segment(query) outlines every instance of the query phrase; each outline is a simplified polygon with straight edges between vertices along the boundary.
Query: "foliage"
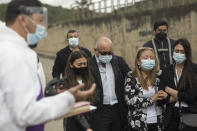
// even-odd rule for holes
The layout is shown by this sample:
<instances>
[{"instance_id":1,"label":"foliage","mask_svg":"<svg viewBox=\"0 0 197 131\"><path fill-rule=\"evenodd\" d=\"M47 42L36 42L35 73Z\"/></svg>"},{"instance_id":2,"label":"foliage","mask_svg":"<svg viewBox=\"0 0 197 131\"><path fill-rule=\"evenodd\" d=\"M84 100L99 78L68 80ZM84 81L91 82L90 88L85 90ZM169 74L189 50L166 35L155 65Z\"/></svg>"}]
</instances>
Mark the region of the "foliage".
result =
<instances>
[{"instance_id":1,"label":"foliage","mask_svg":"<svg viewBox=\"0 0 197 131\"><path fill-rule=\"evenodd\" d=\"M4 21L5 14L6 12L7 4L0 4L0 20L3 21Z\"/></svg>"},{"instance_id":2,"label":"foliage","mask_svg":"<svg viewBox=\"0 0 197 131\"><path fill-rule=\"evenodd\" d=\"M48 11L48 16L49 24L56 24L65 23L70 21L70 10L65 8L63 8L59 6L60 7L55 7L47 5L44 6L47 7Z\"/></svg>"},{"instance_id":3,"label":"foliage","mask_svg":"<svg viewBox=\"0 0 197 131\"><path fill-rule=\"evenodd\" d=\"M48 11L48 19L49 25L56 24L66 23L66 22L70 21L70 10L65 8L59 7L61 6L57 7L56 7L44 4L43 6L47 7ZM5 14L7 6L7 4L0 4L0 20L3 21L4 21Z\"/></svg>"}]
</instances>

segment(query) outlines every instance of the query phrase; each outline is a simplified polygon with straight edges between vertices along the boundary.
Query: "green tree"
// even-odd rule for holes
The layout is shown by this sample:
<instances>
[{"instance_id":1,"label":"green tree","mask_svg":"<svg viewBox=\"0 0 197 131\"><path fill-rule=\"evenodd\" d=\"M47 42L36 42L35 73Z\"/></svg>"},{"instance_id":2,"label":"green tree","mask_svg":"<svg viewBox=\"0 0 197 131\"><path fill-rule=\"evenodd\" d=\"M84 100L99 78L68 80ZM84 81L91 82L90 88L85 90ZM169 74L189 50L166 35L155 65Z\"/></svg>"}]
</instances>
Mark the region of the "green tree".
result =
<instances>
[{"instance_id":1,"label":"green tree","mask_svg":"<svg viewBox=\"0 0 197 131\"><path fill-rule=\"evenodd\" d=\"M7 5L8 4L0 4L0 20L3 21L4 21L6 11Z\"/></svg>"}]
</instances>

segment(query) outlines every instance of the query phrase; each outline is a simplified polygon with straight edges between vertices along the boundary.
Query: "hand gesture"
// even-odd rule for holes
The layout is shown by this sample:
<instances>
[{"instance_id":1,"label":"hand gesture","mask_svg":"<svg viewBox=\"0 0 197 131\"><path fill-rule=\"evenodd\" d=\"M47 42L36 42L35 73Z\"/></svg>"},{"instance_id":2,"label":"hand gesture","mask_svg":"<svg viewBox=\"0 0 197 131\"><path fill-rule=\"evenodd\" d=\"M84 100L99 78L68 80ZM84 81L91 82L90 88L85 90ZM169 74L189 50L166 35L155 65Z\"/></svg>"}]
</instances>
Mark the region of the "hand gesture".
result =
<instances>
[{"instance_id":1,"label":"hand gesture","mask_svg":"<svg viewBox=\"0 0 197 131\"><path fill-rule=\"evenodd\" d=\"M158 92L158 96L162 99L163 99L167 98L168 94L164 91L163 90L159 90Z\"/></svg>"},{"instance_id":2,"label":"hand gesture","mask_svg":"<svg viewBox=\"0 0 197 131\"><path fill-rule=\"evenodd\" d=\"M162 98L158 96L160 95L157 93L153 96L152 97L152 101L155 102L159 100L162 100Z\"/></svg>"},{"instance_id":3,"label":"hand gesture","mask_svg":"<svg viewBox=\"0 0 197 131\"><path fill-rule=\"evenodd\" d=\"M73 94L74 98L75 96L76 101L80 101L87 100L92 94L93 96L94 91L96 88L96 84L92 84L91 88L87 90L83 91L80 90L84 87L84 84L80 84L67 90L68 91L72 94Z\"/></svg>"},{"instance_id":4,"label":"hand gesture","mask_svg":"<svg viewBox=\"0 0 197 131\"><path fill-rule=\"evenodd\" d=\"M174 90L173 89L167 86L165 88L165 92L169 93L170 95L170 90Z\"/></svg>"},{"instance_id":5,"label":"hand gesture","mask_svg":"<svg viewBox=\"0 0 197 131\"><path fill-rule=\"evenodd\" d=\"M56 91L58 94L63 92L67 89L63 89L63 85L58 85L60 86L56 87Z\"/></svg>"},{"instance_id":6,"label":"hand gesture","mask_svg":"<svg viewBox=\"0 0 197 131\"><path fill-rule=\"evenodd\" d=\"M85 131L93 131L93 130L89 128Z\"/></svg>"}]
</instances>

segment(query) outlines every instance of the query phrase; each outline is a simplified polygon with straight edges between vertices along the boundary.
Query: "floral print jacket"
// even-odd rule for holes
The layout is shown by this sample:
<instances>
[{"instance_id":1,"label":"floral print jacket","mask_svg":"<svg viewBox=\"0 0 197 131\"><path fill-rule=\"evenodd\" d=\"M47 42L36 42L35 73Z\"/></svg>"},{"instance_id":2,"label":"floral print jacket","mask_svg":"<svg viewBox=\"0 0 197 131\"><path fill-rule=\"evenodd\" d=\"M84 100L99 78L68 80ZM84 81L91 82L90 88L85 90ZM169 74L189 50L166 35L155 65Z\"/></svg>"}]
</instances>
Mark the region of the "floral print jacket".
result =
<instances>
[{"instance_id":1,"label":"floral print jacket","mask_svg":"<svg viewBox=\"0 0 197 131\"><path fill-rule=\"evenodd\" d=\"M128 112L128 120L129 124L131 127L133 129L141 131L146 131L148 130L147 125L146 118L147 120L147 107L153 105L153 102L151 98L146 98L142 96L143 94L143 89L141 85L137 80L134 76L133 78L132 72L129 72L125 80L125 99L129 109ZM162 108L156 105L156 110L158 118L157 117L158 125L158 131L162 130L162 118L163 120L161 113L162 115ZM155 83L156 92L158 90L158 86L160 81L159 78L156 78Z\"/></svg>"}]
</instances>

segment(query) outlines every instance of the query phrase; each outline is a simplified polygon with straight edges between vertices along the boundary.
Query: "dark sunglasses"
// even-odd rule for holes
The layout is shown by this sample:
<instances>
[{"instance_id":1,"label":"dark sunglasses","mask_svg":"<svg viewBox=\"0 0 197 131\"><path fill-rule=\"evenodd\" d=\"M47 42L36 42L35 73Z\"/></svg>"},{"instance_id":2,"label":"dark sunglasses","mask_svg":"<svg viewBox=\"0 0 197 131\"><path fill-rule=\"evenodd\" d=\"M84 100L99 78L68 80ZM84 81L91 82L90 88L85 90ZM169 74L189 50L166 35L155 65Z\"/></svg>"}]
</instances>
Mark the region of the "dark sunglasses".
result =
<instances>
[{"instance_id":1,"label":"dark sunglasses","mask_svg":"<svg viewBox=\"0 0 197 131\"><path fill-rule=\"evenodd\" d=\"M112 55L112 52L111 51L107 52L104 51L100 52L102 51L97 51L102 55Z\"/></svg>"},{"instance_id":2,"label":"dark sunglasses","mask_svg":"<svg viewBox=\"0 0 197 131\"><path fill-rule=\"evenodd\" d=\"M112 55L112 52L110 51L106 52L108 51L99 51L98 47L96 50L102 55Z\"/></svg>"}]
</instances>

